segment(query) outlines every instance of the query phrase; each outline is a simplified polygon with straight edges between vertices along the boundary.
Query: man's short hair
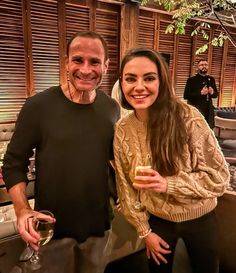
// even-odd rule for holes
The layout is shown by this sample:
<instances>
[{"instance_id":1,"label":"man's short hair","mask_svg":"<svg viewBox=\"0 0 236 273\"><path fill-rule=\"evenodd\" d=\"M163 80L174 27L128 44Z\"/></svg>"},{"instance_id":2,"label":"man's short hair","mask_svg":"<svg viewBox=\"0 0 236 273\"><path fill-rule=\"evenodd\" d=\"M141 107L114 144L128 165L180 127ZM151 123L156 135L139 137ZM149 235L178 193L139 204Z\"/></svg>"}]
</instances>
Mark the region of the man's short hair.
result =
<instances>
[{"instance_id":1,"label":"man's short hair","mask_svg":"<svg viewBox=\"0 0 236 273\"><path fill-rule=\"evenodd\" d=\"M97 39L101 41L104 51L105 58L105 62L108 58L108 48L107 44L105 40L101 35L96 32L92 31L86 31L82 32L78 32L73 35L70 39L67 44L67 47L66 52L68 57L69 55L70 46L74 39L78 37L83 37L93 39Z\"/></svg>"},{"instance_id":2,"label":"man's short hair","mask_svg":"<svg viewBox=\"0 0 236 273\"><path fill-rule=\"evenodd\" d=\"M206 58L202 58L198 60L197 64L199 64L201 62L206 61L208 64L208 60Z\"/></svg>"}]
</instances>

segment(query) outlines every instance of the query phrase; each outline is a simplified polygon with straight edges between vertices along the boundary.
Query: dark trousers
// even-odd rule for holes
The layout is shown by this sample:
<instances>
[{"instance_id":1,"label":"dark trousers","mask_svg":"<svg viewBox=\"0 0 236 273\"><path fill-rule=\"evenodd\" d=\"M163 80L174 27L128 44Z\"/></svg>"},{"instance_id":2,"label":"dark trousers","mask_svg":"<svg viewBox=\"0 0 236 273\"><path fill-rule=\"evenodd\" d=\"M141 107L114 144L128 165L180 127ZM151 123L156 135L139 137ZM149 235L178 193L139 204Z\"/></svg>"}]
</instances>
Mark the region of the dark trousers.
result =
<instances>
[{"instance_id":1,"label":"dark trousers","mask_svg":"<svg viewBox=\"0 0 236 273\"><path fill-rule=\"evenodd\" d=\"M171 273L174 255L175 248L178 238L182 238L184 241L188 252L193 273L219 273L219 263L218 242L217 242L219 238L218 233L218 226L216 218L215 211L213 211L199 218L179 223L171 222L157 217L152 215L150 218L149 222L153 232L157 234L168 243L172 252L171 254L166 254L165 256L169 263L165 264L162 261L159 267L152 258L149 262L150 273Z\"/></svg>"}]
</instances>

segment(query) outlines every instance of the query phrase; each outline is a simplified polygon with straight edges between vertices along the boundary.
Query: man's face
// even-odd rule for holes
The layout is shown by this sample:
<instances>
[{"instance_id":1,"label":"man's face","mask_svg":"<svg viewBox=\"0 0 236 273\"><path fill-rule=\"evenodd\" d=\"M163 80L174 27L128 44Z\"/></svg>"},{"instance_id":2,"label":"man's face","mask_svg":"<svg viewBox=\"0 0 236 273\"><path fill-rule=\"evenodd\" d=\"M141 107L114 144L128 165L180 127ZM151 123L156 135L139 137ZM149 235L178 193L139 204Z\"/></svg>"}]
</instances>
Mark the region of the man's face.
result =
<instances>
[{"instance_id":1,"label":"man's face","mask_svg":"<svg viewBox=\"0 0 236 273\"><path fill-rule=\"evenodd\" d=\"M77 91L81 92L92 91L96 89L101 83L103 74L107 72L108 66L108 61L109 60L105 61L105 54L103 46L99 39L95 39L84 37L76 37L72 42L70 46L69 53L67 60L67 67L69 79L71 83Z\"/></svg>"},{"instance_id":2,"label":"man's face","mask_svg":"<svg viewBox=\"0 0 236 273\"><path fill-rule=\"evenodd\" d=\"M208 62L206 61L200 61L198 65L198 72L201 74L207 74L208 68Z\"/></svg>"}]
</instances>

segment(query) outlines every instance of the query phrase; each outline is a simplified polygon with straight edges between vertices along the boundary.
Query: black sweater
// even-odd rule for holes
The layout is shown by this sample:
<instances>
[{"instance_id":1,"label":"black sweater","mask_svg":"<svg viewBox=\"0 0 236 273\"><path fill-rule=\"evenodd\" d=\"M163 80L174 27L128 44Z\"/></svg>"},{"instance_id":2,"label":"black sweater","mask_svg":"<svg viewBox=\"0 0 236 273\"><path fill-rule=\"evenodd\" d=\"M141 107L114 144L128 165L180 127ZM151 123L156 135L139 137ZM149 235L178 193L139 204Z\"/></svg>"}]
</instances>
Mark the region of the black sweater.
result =
<instances>
[{"instance_id":1,"label":"black sweater","mask_svg":"<svg viewBox=\"0 0 236 273\"><path fill-rule=\"evenodd\" d=\"M28 99L20 112L15 131L4 158L3 172L4 180L8 189L21 181L27 181L26 173L28 169L29 159L35 147L36 156L35 210L47 209L52 211L56 217L55 238L72 237L81 242L90 236L103 236L105 230L109 229L109 215L108 204L109 200L108 181L108 161L113 158L112 146L114 129L114 125L119 117L119 105L104 92L98 91L94 103L85 105L74 103L65 97L60 86L51 88Z\"/></svg>"},{"instance_id":2,"label":"black sweater","mask_svg":"<svg viewBox=\"0 0 236 273\"><path fill-rule=\"evenodd\" d=\"M189 78L187 81L184 92L184 97L188 102L190 104L196 107L203 115L210 126L212 129L214 126L214 108L212 102L212 98L216 98L218 96L218 92L216 87L215 80L213 77L208 75L204 76L200 75L201 74L197 74L194 76ZM213 88L214 92L212 95L208 94L209 95L201 95L201 91L204 86L209 87L211 86Z\"/></svg>"}]
</instances>

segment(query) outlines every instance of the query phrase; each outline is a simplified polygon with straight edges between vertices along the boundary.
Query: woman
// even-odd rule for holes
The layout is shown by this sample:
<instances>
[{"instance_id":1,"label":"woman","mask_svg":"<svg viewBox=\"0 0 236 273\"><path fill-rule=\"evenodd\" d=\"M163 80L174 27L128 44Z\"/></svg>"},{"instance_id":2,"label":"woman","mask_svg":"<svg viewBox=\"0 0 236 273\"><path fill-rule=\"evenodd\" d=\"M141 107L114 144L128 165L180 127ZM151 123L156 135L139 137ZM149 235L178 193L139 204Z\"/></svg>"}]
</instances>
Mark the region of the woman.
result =
<instances>
[{"instance_id":1,"label":"woman","mask_svg":"<svg viewBox=\"0 0 236 273\"><path fill-rule=\"evenodd\" d=\"M185 242L189 254L192 267L194 273L218 273L219 258L217 248L218 233L216 217L214 210L217 204L217 197L223 194L229 181L229 172L223 155L211 130L198 110L178 100L174 94L171 84L167 65L159 53L153 50L145 48L140 48L129 51L122 61L120 77L122 97L121 106L135 111L117 123L114 144L118 195L120 202L121 210L131 224L135 226L140 237L144 239L149 259L150 272L171 272L174 252L177 239L181 237Z\"/></svg>"}]
</instances>

